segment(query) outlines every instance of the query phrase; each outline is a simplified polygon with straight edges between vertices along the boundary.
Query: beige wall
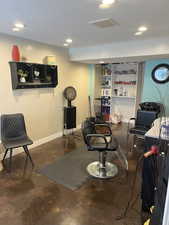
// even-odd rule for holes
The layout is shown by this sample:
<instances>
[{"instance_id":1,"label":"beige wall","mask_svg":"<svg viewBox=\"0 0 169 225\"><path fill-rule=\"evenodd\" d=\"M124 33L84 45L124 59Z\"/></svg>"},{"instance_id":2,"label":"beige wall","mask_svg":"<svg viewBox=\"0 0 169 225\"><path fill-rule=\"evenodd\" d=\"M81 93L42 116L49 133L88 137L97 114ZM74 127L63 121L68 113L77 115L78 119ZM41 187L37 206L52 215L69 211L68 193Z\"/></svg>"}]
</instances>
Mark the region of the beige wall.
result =
<instances>
[{"instance_id":1,"label":"beige wall","mask_svg":"<svg viewBox=\"0 0 169 225\"><path fill-rule=\"evenodd\" d=\"M77 124L80 124L83 119L87 116L88 112L87 92L88 88L88 72L87 65L69 62L68 50L66 49L43 44L37 42L25 40L1 34L0 37L0 97L0 113L15 113L20 112L24 114L29 135L34 140L38 140L56 133L63 131L63 107L66 102L63 97L63 91L66 86L74 86L77 91L77 99L73 103L77 108ZM10 70L8 62L11 61L11 49L14 44L19 46L21 55L26 57L28 62L42 63L45 56L50 55L55 55L56 57L58 68L58 85L56 88L38 89L12 90Z\"/></svg>"}]
</instances>

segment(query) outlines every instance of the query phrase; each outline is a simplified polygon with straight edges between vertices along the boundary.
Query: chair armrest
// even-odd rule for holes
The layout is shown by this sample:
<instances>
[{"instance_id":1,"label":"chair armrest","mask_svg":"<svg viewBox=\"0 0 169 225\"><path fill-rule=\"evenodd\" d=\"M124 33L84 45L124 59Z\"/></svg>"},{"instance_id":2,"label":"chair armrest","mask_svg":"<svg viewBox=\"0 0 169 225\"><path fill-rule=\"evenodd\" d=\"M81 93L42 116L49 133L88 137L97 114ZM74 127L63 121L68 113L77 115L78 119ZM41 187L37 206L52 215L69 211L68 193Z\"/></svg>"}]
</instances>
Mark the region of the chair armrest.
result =
<instances>
[{"instance_id":1,"label":"chair armrest","mask_svg":"<svg viewBox=\"0 0 169 225\"><path fill-rule=\"evenodd\" d=\"M91 142L91 139L94 138L102 138L104 141L104 143L102 143L106 145L102 147L100 145L99 148L100 149L104 148L102 149L108 148L109 143L108 142L106 139L105 135L99 134L88 134L86 137L87 145L90 146L88 147L92 149L93 147L93 149L96 148L96 144L93 145Z\"/></svg>"},{"instance_id":2,"label":"chair armrest","mask_svg":"<svg viewBox=\"0 0 169 225\"><path fill-rule=\"evenodd\" d=\"M112 135L112 131L109 125L104 123L102 124L95 124L95 131L96 129L96 128L100 126L100 127L107 128L109 132L110 133L103 134L107 136L108 134L108 136Z\"/></svg>"}]
</instances>

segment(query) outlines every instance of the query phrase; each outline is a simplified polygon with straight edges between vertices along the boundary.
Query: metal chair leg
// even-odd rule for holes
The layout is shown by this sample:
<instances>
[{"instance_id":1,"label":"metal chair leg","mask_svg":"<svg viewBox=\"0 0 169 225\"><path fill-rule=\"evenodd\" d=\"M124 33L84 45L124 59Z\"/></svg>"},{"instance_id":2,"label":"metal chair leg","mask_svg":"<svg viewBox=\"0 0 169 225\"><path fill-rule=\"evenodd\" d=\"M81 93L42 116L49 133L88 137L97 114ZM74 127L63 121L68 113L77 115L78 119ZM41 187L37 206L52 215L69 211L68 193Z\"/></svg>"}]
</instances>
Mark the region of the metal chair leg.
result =
<instances>
[{"instance_id":1,"label":"metal chair leg","mask_svg":"<svg viewBox=\"0 0 169 225\"><path fill-rule=\"evenodd\" d=\"M99 155L100 168L105 168L106 166L106 159L107 153L105 150L104 152L100 152Z\"/></svg>"},{"instance_id":2,"label":"metal chair leg","mask_svg":"<svg viewBox=\"0 0 169 225\"><path fill-rule=\"evenodd\" d=\"M6 149L4 156L2 160L2 164L5 169L6 166L4 160L5 160L7 153L9 149Z\"/></svg>"},{"instance_id":3,"label":"metal chair leg","mask_svg":"<svg viewBox=\"0 0 169 225\"><path fill-rule=\"evenodd\" d=\"M10 153L9 164L9 172L11 172L12 168L12 155L13 151L14 150L10 149Z\"/></svg>"},{"instance_id":4,"label":"metal chair leg","mask_svg":"<svg viewBox=\"0 0 169 225\"><path fill-rule=\"evenodd\" d=\"M5 159L5 158L9 149L6 149L4 156L2 160L3 164Z\"/></svg>"},{"instance_id":5,"label":"metal chair leg","mask_svg":"<svg viewBox=\"0 0 169 225\"><path fill-rule=\"evenodd\" d=\"M8 164L9 166L8 171L11 172L12 168L12 157L13 149L6 149L4 156L2 160L3 166L6 167L4 161L6 157L8 151L10 151L9 163Z\"/></svg>"},{"instance_id":6,"label":"metal chair leg","mask_svg":"<svg viewBox=\"0 0 169 225\"><path fill-rule=\"evenodd\" d=\"M34 163L32 159L27 146L23 146L25 152L27 156L31 162L32 166L33 169L34 167Z\"/></svg>"},{"instance_id":7,"label":"metal chair leg","mask_svg":"<svg viewBox=\"0 0 169 225\"><path fill-rule=\"evenodd\" d=\"M131 147L130 148L130 152L133 152L135 144L136 135L133 135L132 140Z\"/></svg>"},{"instance_id":8,"label":"metal chair leg","mask_svg":"<svg viewBox=\"0 0 169 225\"><path fill-rule=\"evenodd\" d=\"M127 129L126 141L127 147L128 145L129 137L130 133L129 132L130 124L128 122Z\"/></svg>"}]
</instances>

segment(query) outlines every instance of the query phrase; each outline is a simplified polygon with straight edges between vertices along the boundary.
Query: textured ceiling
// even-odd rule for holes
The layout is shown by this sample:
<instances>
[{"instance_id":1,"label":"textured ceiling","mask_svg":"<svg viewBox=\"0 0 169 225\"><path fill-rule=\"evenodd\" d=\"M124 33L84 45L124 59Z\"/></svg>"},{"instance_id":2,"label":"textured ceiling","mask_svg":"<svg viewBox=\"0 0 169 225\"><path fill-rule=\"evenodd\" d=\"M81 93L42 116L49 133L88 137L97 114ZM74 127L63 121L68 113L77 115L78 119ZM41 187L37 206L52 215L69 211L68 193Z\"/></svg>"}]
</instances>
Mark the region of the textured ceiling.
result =
<instances>
[{"instance_id":1,"label":"textured ceiling","mask_svg":"<svg viewBox=\"0 0 169 225\"><path fill-rule=\"evenodd\" d=\"M102 45L107 43L131 40L140 39L145 39L154 37L169 36L169 30L168 24L169 18L169 0L118 0L111 8L102 10L98 7L102 0L47 0L6 0L1 4L0 23L0 32L14 35L28 39L30 39L56 45L63 46L64 40L69 37L73 39L72 47L80 47L96 45ZM98 19L111 18L118 22L118 26L102 29L96 27L88 23L90 21L100 20ZM27 26L22 32L13 32L12 28L14 21L21 21ZM145 25L150 29L141 36L134 36L134 34L140 25Z\"/></svg>"}]
</instances>

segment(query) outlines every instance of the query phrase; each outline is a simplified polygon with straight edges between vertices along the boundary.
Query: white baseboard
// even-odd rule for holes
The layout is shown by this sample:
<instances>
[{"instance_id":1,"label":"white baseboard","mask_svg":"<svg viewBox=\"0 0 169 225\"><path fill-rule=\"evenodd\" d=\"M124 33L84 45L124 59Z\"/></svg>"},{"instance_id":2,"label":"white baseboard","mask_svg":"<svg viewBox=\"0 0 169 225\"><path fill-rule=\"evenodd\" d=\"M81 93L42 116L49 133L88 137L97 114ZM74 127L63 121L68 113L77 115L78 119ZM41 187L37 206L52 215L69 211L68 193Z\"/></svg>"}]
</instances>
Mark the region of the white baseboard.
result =
<instances>
[{"instance_id":1,"label":"white baseboard","mask_svg":"<svg viewBox=\"0 0 169 225\"><path fill-rule=\"evenodd\" d=\"M63 132L60 132L53 134L47 137L42 138L33 142L33 144L28 147L31 149L41 145L51 141L62 136L63 134Z\"/></svg>"},{"instance_id":2,"label":"white baseboard","mask_svg":"<svg viewBox=\"0 0 169 225\"><path fill-rule=\"evenodd\" d=\"M55 139L63 136L63 132L63 131L59 132L58 132L46 137L40 139L35 141L34 142L33 144L29 146L29 149L32 149L46 143L51 141ZM13 155L16 155L23 152L23 148L19 148L15 151L13 151ZM71 133L72 131L70 130L66 130L66 132L64 132L65 135L67 135ZM74 129L73 130L75 131L80 129L81 127L81 125L79 125ZM1 153L0 156L0 160L4 159L3 158L3 153ZM7 158L10 156L8 155L5 157ZM0 142L1 144L1 140Z\"/></svg>"}]
</instances>

